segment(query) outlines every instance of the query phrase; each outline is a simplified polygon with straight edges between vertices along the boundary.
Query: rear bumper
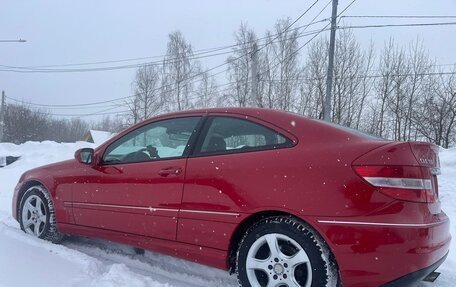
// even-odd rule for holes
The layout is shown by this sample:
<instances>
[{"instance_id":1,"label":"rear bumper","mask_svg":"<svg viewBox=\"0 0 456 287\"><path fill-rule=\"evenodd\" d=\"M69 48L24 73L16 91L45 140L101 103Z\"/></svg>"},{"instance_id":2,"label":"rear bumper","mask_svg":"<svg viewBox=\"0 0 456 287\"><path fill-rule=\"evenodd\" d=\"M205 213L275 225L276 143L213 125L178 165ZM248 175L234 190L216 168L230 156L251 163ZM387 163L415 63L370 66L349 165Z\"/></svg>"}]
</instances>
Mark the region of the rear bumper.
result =
<instances>
[{"instance_id":1,"label":"rear bumper","mask_svg":"<svg viewBox=\"0 0 456 287\"><path fill-rule=\"evenodd\" d=\"M445 256L435 263L427 267L414 272L410 273L395 280L386 284L385 284L380 287L401 287L416 286L417 283L421 281L431 273L437 269L445 260L448 254L448 252Z\"/></svg>"},{"instance_id":2,"label":"rear bumper","mask_svg":"<svg viewBox=\"0 0 456 287\"><path fill-rule=\"evenodd\" d=\"M373 287L382 286L389 283L394 284L395 280L406 280L401 278L407 276L421 276L420 270L429 271L423 278L431 272L433 267L437 268L443 261L448 252L451 239L449 231L449 219L443 212L425 223L420 223L416 218L410 223L397 223L390 221L386 221L383 215L383 222L380 217L362 217L339 220L330 219L324 220L318 220L317 229L323 236L333 252L338 263L342 285L346 287ZM419 275L408 275L417 272ZM390 285L394 286L407 286L405 285Z\"/></svg>"}]
</instances>

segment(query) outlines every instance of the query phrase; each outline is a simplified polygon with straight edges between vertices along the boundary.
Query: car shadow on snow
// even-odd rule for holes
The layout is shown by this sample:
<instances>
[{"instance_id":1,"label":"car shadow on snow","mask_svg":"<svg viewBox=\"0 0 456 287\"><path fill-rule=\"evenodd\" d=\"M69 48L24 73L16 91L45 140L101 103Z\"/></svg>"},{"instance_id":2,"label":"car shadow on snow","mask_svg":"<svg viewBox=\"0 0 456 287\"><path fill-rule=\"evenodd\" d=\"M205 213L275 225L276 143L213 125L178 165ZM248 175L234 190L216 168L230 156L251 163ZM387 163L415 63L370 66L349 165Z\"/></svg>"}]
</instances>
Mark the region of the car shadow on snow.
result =
<instances>
[{"instance_id":1,"label":"car shadow on snow","mask_svg":"<svg viewBox=\"0 0 456 287\"><path fill-rule=\"evenodd\" d=\"M134 272L150 277L158 281L171 284L171 286L227 286L238 286L236 276L227 274L228 272L196 263L150 251L145 251L144 254L137 254L134 247L104 240L73 236L69 236L62 244L67 247L94 257L108 265L115 264L124 264Z\"/></svg>"}]
</instances>

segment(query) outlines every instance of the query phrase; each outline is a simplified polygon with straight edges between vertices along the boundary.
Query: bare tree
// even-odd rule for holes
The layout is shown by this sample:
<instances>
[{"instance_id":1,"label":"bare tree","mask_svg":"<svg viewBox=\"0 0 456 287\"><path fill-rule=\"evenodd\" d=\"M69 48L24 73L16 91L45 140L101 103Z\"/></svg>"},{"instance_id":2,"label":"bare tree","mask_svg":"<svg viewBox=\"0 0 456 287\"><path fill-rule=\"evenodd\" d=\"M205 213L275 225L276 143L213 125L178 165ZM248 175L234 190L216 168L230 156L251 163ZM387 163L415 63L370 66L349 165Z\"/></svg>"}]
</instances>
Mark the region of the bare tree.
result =
<instances>
[{"instance_id":1,"label":"bare tree","mask_svg":"<svg viewBox=\"0 0 456 287\"><path fill-rule=\"evenodd\" d=\"M252 61L250 56L255 50L255 45L257 42L257 37L253 30L249 29L246 24L241 24L238 30L235 34L235 42L237 46L233 50L233 55L227 58L228 68L228 79L230 83L228 94L232 103L237 106L243 107L254 104L255 100L250 98L251 84L251 79L250 75L251 71L251 63Z\"/></svg>"},{"instance_id":2,"label":"bare tree","mask_svg":"<svg viewBox=\"0 0 456 287\"><path fill-rule=\"evenodd\" d=\"M323 104L325 95L326 87L327 54L328 42L322 38L320 38L311 43L307 53L307 57L303 69L303 79L300 86L300 112L305 115L311 117L321 119L323 118Z\"/></svg>"},{"instance_id":3,"label":"bare tree","mask_svg":"<svg viewBox=\"0 0 456 287\"><path fill-rule=\"evenodd\" d=\"M341 30L336 43L336 54L334 66L334 89L332 103L332 121L347 126L354 126L356 119L356 112L361 108L362 98L361 90L363 78L360 76L365 68L365 56L352 31L348 30Z\"/></svg>"},{"instance_id":4,"label":"bare tree","mask_svg":"<svg viewBox=\"0 0 456 287\"><path fill-rule=\"evenodd\" d=\"M376 93L376 97L372 107L372 122L370 132L381 137L388 136L386 133L387 127L387 113L388 103L394 88L394 75L396 72L395 67L397 64L396 54L397 56L396 46L393 40L391 38L390 40L381 53L378 71L381 75L380 80L375 83Z\"/></svg>"},{"instance_id":5,"label":"bare tree","mask_svg":"<svg viewBox=\"0 0 456 287\"><path fill-rule=\"evenodd\" d=\"M24 105L17 105L7 104L5 111L5 120L4 141L15 143L17 144L32 140L37 141L41 141L55 136L55 133L59 133L64 132L64 129L57 129L51 130L47 129L50 118L47 112L43 110L34 110ZM52 136L51 132L54 133Z\"/></svg>"},{"instance_id":6,"label":"bare tree","mask_svg":"<svg viewBox=\"0 0 456 287\"><path fill-rule=\"evenodd\" d=\"M436 78L429 78L426 84L424 96L422 100L414 104L415 111L412 115L413 124L417 129L418 133L426 140L433 142L446 148L456 144L456 78L454 74L446 75L441 74ZM453 70L456 74L456 66Z\"/></svg>"},{"instance_id":7,"label":"bare tree","mask_svg":"<svg viewBox=\"0 0 456 287\"><path fill-rule=\"evenodd\" d=\"M197 88L196 93L197 101L196 99L195 107L200 108L208 108L217 106L219 96L217 87L215 79L206 72L201 74L201 79Z\"/></svg>"},{"instance_id":8,"label":"bare tree","mask_svg":"<svg viewBox=\"0 0 456 287\"><path fill-rule=\"evenodd\" d=\"M383 51L380 66L382 77L376 86L379 93L379 125L376 131L380 136L385 136L397 140L408 140L415 139L417 135L415 127L413 126L412 117L415 112L415 104L418 103L423 95L423 86L431 70L432 63L429 59L428 53L423 47L419 40L411 44L408 50L398 46L391 40Z\"/></svg>"},{"instance_id":9,"label":"bare tree","mask_svg":"<svg viewBox=\"0 0 456 287\"><path fill-rule=\"evenodd\" d=\"M354 128L363 130L368 131L370 126L369 123L369 119L371 116L368 107L368 103L372 101L373 95L373 90L375 79L369 75L374 66L375 62L374 44L371 42L366 52L364 52L363 57L364 65L363 65L360 77L361 81L360 94L360 102L356 112L355 110L356 118L356 122Z\"/></svg>"},{"instance_id":10,"label":"bare tree","mask_svg":"<svg viewBox=\"0 0 456 287\"><path fill-rule=\"evenodd\" d=\"M299 92L299 84L302 71L299 61L299 45L298 41L299 33L299 29L287 29L291 23L291 19L287 19L279 20L275 25L273 31L266 32L266 43L261 54L261 65L260 80L262 84L259 89L263 93L256 101L258 106L268 106L266 107L286 110L295 110L299 109L298 104L296 104Z\"/></svg>"},{"instance_id":11,"label":"bare tree","mask_svg":"<svg viewBox=\"0 0 456 287\"><path fill-rule=\"evenodd\" d=\"M181 111L191 107L191 100L190 96L193 91L194 86L193 82L195 77L200 71L200 65L193 57L193 52L192 47L185 39L180 30L169 34L166 56L163 63L163 88L162 95L167 103L166 107L168 111L176 110Z\"/></svg>"},{"instance_id":12,"label":"bare tree","mask_svg":"<svg viewBox=\"0 0 456 287\"><path fill-rule=\"evenodd\" d=\"M33 109L25 105L7 105L5 117L5 139L6 141L18 144L28 141L37 141L50 140L60 142L73 142L82 140L84 135L88 130L89 125L84 121L78 118L68 119L62 119L52 118L47 111L40 109Z\"/></svg>"},{"instance_id":13,"label":"bare tree","mask_svg":"<svg viewBox=\"0 0 456 287\"><path fill-rule=\"evenodd\" d=\"M161 96L161 70L155 66L149 65L145 65L137 69L135 79L132 85L134 96L132 100L128 104L130 111L130 118L132 118L134 123L148 118L161 112L163 108L163 100Z\"/></svg>"},{"instance_id":14,"label":"bare tree","mask_svg":"<svg viewBox=\"0 0 456 287\"><path fill-rule=\"evenodd\" d=\"M108 131L114 133L119 132L125 128L127 126L122 117L118 116L110 117L112 116L104 116L102 119L91 123L91 128L97 130Z\"/></svg>"}]
</instances>

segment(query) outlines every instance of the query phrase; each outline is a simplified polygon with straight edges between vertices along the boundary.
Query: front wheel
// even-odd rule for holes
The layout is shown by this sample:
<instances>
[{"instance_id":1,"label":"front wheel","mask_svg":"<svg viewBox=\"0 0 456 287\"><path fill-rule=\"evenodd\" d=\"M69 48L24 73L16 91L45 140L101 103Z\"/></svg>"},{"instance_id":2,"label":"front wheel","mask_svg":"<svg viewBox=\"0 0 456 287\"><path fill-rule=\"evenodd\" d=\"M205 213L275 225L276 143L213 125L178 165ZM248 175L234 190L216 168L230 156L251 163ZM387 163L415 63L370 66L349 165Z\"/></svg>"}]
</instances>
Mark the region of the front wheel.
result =
<instances>
[{"instance_id":1,"label":"front wheel","mask_svg":"<svg viewBox=\"0 0 456 287\"><path fill-rule=\"evenodd\" d=\"M240 286L245 287L308 287L335 286L339 285L337 267L329 258L329 251L325 245L314 232L295 219L287 217L271 217L258 222L248 230L240 245L237 256L237 274Z\"/></svg>"},{"instance_id":2,"label":"front wheel","mask_svg":"<svg viewBox=\"0 0 456 287\"><path fill-rule=\"evenodd\" d=\"M63 238L62 234L58 232L56 225L55 214L53 203L47 190L42 185L37 185L31 187L25 191L20 202L18 217L21 229L28 234L56 243L60 242Z\"/></svg>"}]
</instances>

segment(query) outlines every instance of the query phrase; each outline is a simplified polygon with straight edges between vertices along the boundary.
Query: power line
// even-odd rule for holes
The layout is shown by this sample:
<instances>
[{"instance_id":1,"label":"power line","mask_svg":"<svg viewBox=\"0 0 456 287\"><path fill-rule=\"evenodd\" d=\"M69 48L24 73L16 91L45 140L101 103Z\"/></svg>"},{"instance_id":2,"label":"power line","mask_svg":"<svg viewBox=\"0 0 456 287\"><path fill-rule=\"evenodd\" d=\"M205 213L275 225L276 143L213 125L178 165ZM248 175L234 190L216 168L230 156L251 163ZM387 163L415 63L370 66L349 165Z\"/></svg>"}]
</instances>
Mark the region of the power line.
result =
<instances>
[{"instance_id":1,"label":"power line","mask_svg":"<svg viewBox=\"0 0 456 287\"><path fill-rule=\"evenodd\" d=\"M128 97L123 97L111 100L105 101L96 102L80 104L64 105L52 105L36 104L28 103L35 106L44 107L76 107L91 106L93 105L109 103L134 97L135 96L126 96ZM231 59L223 63L191 76L179 82L184 82L195 78L199 76L219 68L239 59L248 55L241 55L241 56ZM295 21L290 25L285 30L278 33L279 35L284 33L292 27L297 21ZM315 20L319 15L317 15L312 22L306 25L306 28L312 24L316 23ZM297 18L301 19L310 9L308 9ZM170 84L164 85L156 89L161 89L167 86L170 86ZM211 76L212 77L218 74L226 72L228 69L225 70ZM317 35L324 30L320 30L314 33ZM12 101L22 102L16 99L10 98ZM310 6L312 8L319 0L318 0ZM195 82L190 82L183 85L183 86L187 86L189 84ZM265 46L271 44L270 40ZM322 22L322 20L316 22ZM312 39L316 37L314 36Z\"/></svg>"},{"instance_id":2,"label":"power line","mask_svg":"<svg viewBox=\"0 0 456 287\"><path fill-rule=\"evenodd\" d=\"M92 68L85 68L63 69L51 69L33 68L16 66L12 66L0 65L0 66L6 69L0 69L0 71L16 72L21 73L61 73L84 72L90 72L107 71L129 69L133 69L145 66L159 66L163 65L163 60L158 61L117 66L98 67ZM233 53L233 51L226 51L228 52L223 52L206 55L196 56L189 57L189 60L194 60L229 54ZM172 59L166 62L170 63L176 63L180 61L180 59Z\"/></svg>"},{"instance_id":3,"label":"power line","mask_svg":"<svg viewBox=\"0 0 456 287\"><path fill-rule=\"evenodd\" d=\"M326 24L322 29L318 30L314 33L313 34L314 36L296 50L289 55L289 56L284 59L288 59L296 54L305 46L309 43L321 33L321 32L326 31L330 23ZM276 56L277 60L278 58L278 63L269 68L265 71L261 72L259 75L265 74L275 68L279 65L283 63L283 61ZM316 20L316 18L320 16L326 9L332 1L333 0L330 0L319 12L312 20L311 23ZM307 27L305 27L303 32L304 32Z\"/></svg>"},{"instance_id":4,"label":"power line","mask_svg":"<svg viewBox=\"0 0 456 287\"><path fill-rule=\"evenodd\" d=\"M336 29L355 29L372 28L376 28L397 27L409 27L430 26L439 26L456 25L456 22L440 22L436 23L418 23L398 24L389 24L369 25L365 25L345 26L340 26Z\"/></svg>"},{"instance_id":5,"label":"power line","mask_svg":"<svg viewBox=\"0 0 456 287\"><path fill-rule=\"evenodd\" d=\"M452 75L456 75L456 71L454 72L438 72L418 73L396 74L383 75L379 74L367 75L363 75L340 77L335 77L335 79L345 79L352 78L350 79L363 78L376 78L395 77L418 76L435 76ZM124 110L116 112L107 112L110 110L117 108L121 108L121 106L116 106L109 109L103 110L97 112L81 114L58 114L43 112L39 112L41 113L53 116L59 116L82 117L103 115L122 114L126 114L130 112L129 110ZM325 79L325 75L321 77L305 78L300 77L292 79L276 80L272 80L272 82L282 82L300 80L321 80ZM214 86L214 88L218 88L224 86L228 86L237 82L229 82L221 85ZM218 93L222 93L232 88L228 87L217 91ZM199 96L194 96L192 97L188 97L187 100L194 100ZM9 97L5 97L8 99L19 102L23 103L25 102L17 100ZM176 101L169 101L166 103L172 104L176 104ZM271 80L260 79L259 81L266 82ZM39 104L30 104L35 105L44 106ZM252 83L250 81L246 83Z\"/></svg>"},{"instance_id":6,"label":"power line","mask_svg":"<svg viewBox=\"0 0 456 287\"><path fill-rule=\"evenodd\" d=\"M215 66L204 71L198 73L180 81L181 82L185 82L189 80L193 79L211 71L215 70L221 67L229 64L235 61L247 56L247 54L245 54L238 57L230 59L223 63ZM167 86L170 86L170 84L166 84L168 85L163 85L160 87L154 90L155 91L159 89L162 89ZM221 73L228 71L228 69L225 69L225 70L218 73L212 75L211 77L213 77ZM302 18L303 15L309 11L309 9L308 9L298 17ZM193 83L194 85L194 82L187 82L182 86L186 86ZM286 30L285 30L280 33L277 34L282 34L286 32ZM288 25L288 29L290 29L292 25ZM126 98L130 98L133 96L128 96L130 97L126 97ZM176 90L176 88L171 90L171 91ZM296 24L296 21L292 22ZM313 23L311 23L306 26L308 26ZM322 31L320 31L316 33L320 33ZM271 43L269 43L265 45L269 45ZM315 5L315 3L311 6ZM317 0L318 3L319 0Z\"/></svg>"},{"instance_id":7,"label":"power line","mask_svg":"<svg viewBox=\"0 0 456 287\"><path fill-rule=\"evenodd\" d=\"M318 0L317 0L296 19L283 30L276 34L276 35L274 38L264 45L256 50L256 52L259 52L274 41L278 39L282 34L286 32L303 17L309 11L320 1ZM310 25L309 23L306 28Z\"/></svg>"},{"instance_id":8,"label":"power line","mask_svg":"<svg viewBox=\"0 0 456 287\"><path fill-rule=\"evenodd\" d=\"M326 31L331 30L327 28L329 27L331 23L328 23L328 24L318 31L314 33L314 36L312 37L302 45L294 51L287 57L282 62L279 58L279 62L266 70L266 71L261 72L260 75L264 74L270 71L278 66L288 59L292 57L305 47L313 40L319 35L323 32ZM344 13L347 9L353 5L356 0L354 0L349 4L339 13L337 17L338 17ZM317 15L314 19L320 15L328 5L326 5Z\"/></svg>"},{"instance_id":9,"label":"power line","mask_svg":"<svg viewBox=\"0 0 456 287\"><path fill-rule=\"evenodd\" d=\"M28 103L31 105L42 107L82 107L108 103L116 102L120 100L126 100L135 96L127 96L111 100L80 104L64 105L49 105ZM215 66L204 71L197 73L182 80L180 82L186 82L186 83L182 86L186 86L190 84L194 84L196 82L188 82L190 80L200 76L204 74L219 68L248 55L246 54L229 60L221 64ZM308 9L298 17L298 20L302 18L319 0L313 3L309 9ZM288 26L285 30L277 34L280 35L284 33L290 29L297 21L296 19L292 24ZM316 17L312 20L314 21L306 25L306 28L313 24L321 22L326 20L315 21ZM225 69L225 70L215 74L211 75L212 78L217 75L225 72L229 69ZM162 89L167 86L169 86L172 84L166 84L154 90ZM8 98L17 102L23 102L16 99ZM263 46L264 47L272 43L272 41L270 41ZM319 30L321 31L313 32L317 35L323 30ZM176 90L175 88L170 91ZM12 71L11 69L6 71ZM227 83L227 85L232 83Z\"/></svg>"},{"instance_id":10,"label":"power line","mask_svg":"<svg viewBox=\"0 0 456 287\"><path fill-rule=\"evenodd\" d=\"M34 66L27 66L21 68L45 68L62 67L83 66L101 64L117 63L144 60L157 59L161 60L155 62L160 62L168 55L158 55L156 56L140 57L115 60L110 60L90 62L75 63L61 64L48 65ZM226 49L235 47L235 45L228 45L230 46L225 46L212 48L208 48L194 51L194 55L200 55L213 52L220 51ZM152 62L147 62L143 64L151 63ZM141 62L137 64L142 64Z\"/></svg>"},{"instance_id":11,"label":"power line","mask_svg":"<svg viewBox=\"0 0 456 287\"><path fill-rule=\"evenodd\" d=\"M5 69L0 69L0 71L8 72L29 73L52 73L75 72L85 72L106 71L137 68L139 67L146 66L162 65L164 60L177 62L181 59L176 58L166 59L166 55L159 55L161 56L156 56L114 60L65 64L64 64L33 66L22 66L0 65ZM234 53L240 49L236 49L224 52L219 52L227 49L231 49L246 43L236 44L199 50L195 51L192 57L188 58L191 60L201 59ZM125 65L111 66L88 68L60 69L51 69L49 68L64 67L73 67L94 65L135 61L149 59L153 59L158 57L160 60L148 62L144 62ZM327 19L322 19L304 26L316 25L321 22L327 21ZM293 30L300 30L303 26L293 28ZM269 38L268 36L257 39L261 40ZM265 46L275 42L275 39L269 43L265 44ZM271 36L281 35L279 33Z\"/></svg>"},{"instance_id":12,"label":"power line","mask_svg":"<svg viewBox=\"0 0 456 287\"><path fill-rule=\"evenodd\" d=\"M0 65L5 69L0 69L0 71L6 72L29 73L60 73L83 72L87 72L106 71L126 69L138 68L146 66L163 65L163 60L158 61L126 65L91 68L60 69L46 69L31 67ZM211 57L234 53L235 52L241 49L236 49L234 50L206 55L196 56L195 55L189 58L189 60L193 60ZM293 29L298 29L326 21L328 19L321 19L321 20L313 22L305 26L298 27ZM304 37L312 34L315 32L310 32L303 34L302 33L297 37ZM176 63L180 61L179 59L175 58L176 59L166 60L170 63ZM277 42L272 40L272 42L265 44L265 46ZM259 38L264 39L269 37ZM239 44L235 46L242 45Z\"/></svg>"},{"instance_id":13,"label":"power line","mask_svg":"<svg viewBox=\"0 0 456 287\"><path fill-rule=\"evenodd\" d=\"M77 109L76 107L86 108L87 105L107 103L110 102L117 101L117 102L123 99L133 98L136 95L133 95L111 100L92 103L79 104L67 105L42 104L32 103L6 96L4 97L17 103L24 104L41 108L48 108L52 109L61 108L73 108ZM217 88L229 85L236 82L229 82L212 87ZM80 114L53 114L51 115L68 116L76 116ZM108 110L114 109L120 106L114 106L110 105ZM177 104L177 101L167 101L167 103L173 104ZM196 96L192 97L189 97L186 99L191 100L196 98ZM101 108L105 106L103 106L89 107L92 108ZM94 115L98 113L96 112L89 115ZM98 111L103 112L107 110L102 110L103 111ZM81 114L84 115L86 114Z\"/></svg>"},{"instance_id":14,"label":"power line","mask_svg":"<svg viewBox=\"0 0 456 287\"><path fill-rule=\"evenodd\" d=\"M348 15L346 16L341 16L341 18L390 18L394 19L394 18L415 19L447 19L456 18L456 16L450 15Z\"/></svg>"},{"instance_id":15,"label":"power line","mask_svg":"<svg viewBox=\"0 0 456 287\"><path fill-rule=\"evenodd\" d=\"M112 107L95 112L82 114L57 114L42 112L45 114L47 114L55 116L81 116L81 117L98 115L102 115L114 113L120 113L118 112L107 112L110 111L120 108L120 106L114 106L116 107Z\"/></svg>"},{"instance_id":16,"label":"power line","mask_svg":"<svg viewBox=\"0 0 456 287\"><path fill-rule=\"evenodd\" d=\"M0 66L4 67L20 69L37 69L44 68L63 67L82 66L100 64L127 62L143 60L152 59L161 59L157 61L151 62L136 63L135 65L140 65L149 64L160 63L164 60L167 55L158 55L160 56L155 56L132 58L116 60L112 60L89 62L76 63L64 64L45 65L35 66L20 66L0 65ZM215 52L231 48L238 46L234 44L235 45L230 45L212 48L207 48L194 51L193 55L198 56ZM177 60L175 59L168 59L171 60Z\"/></svg>"},{"instance_id":17,"label":"power line","mask_svg":"<svg viewBox=\"0 0 456 287\"><path fill-rule=\"evenodd\" d=\"M417 73L395 74L390 74L386 75L376 74L368 75L370 74L362 75L350 76L338 77L334 77L334 79L348 79L371 78L375 78L396 77L419 76L437 76L452 75L456 75L456 71L454 72L437 72ZM325 75L320 77L313 77L309 78L309 77L305 78L299 77L291 79L280 79L274 80L262 79L259 81L266 82L270 81L275 82L283 82L301 80L306 80L310 81L317 80L321 80L325 79Z\"/></svg>"},{"instance_id":18,"label":"power line","mask_svg":"<svg viewBox=\"0 0 456 287\"><path fill-rule=\"evenodd\" d=\"M338 15L337 17L340 18L338 17L342 17L342 14L352 6L356 1L357 0L352 0L352 2L345 7Z\"/></svg>"},{"instance_id":19,"label":"power line","mask_svg":"<svg viewBox=\"0 0 456 287\"><path fill-rule=\"evenodd\" d=\"M186 81L214 70L226 65L227 65L242 58L248 56L248 54L245 54L238 57L233 58L228 60L224 63L218 65L208 69L205 71L198 73L195 75L183 80L183 81L180 82ZM279 33L278 34L280 35L288 31L297 21L293 21L287 28ZM319 0L316 1L316 2L312 4L310 8L308 9L297 18L301 19ZM211 77L213 77L221 73L227 72L229 68L225 69L225 70L218 73L212 75ZM315 22L312 22L319 16L317 15L311 23L307 24L306 28ZM263 46L265 46L271 44L270 40L268 43ZM186 86L190 84L191 83L187 83L182 86ZM317 33L317 36L321 31L321 30L315 33ZM162 89L164 87L163 86L158 88L158 89Z\"/></svg>"},{"instance_id":20,"label":"power line","mask_svg":"<svg viewBox=\"0 0 456 287\"><path fill-rule=\"evenodd\" d=\"M413 73L401 74L397 74L379 75L381 74L373 75L365 75L357 76L357 78L376 78L393 77L397 77L416 76L432 76L451 75L455 75L456 73L456 72L429 72L427 73ZM337 77L340 79L347 78L351 78L349 77Z\"/></svg>"},{"instance_id":21,"label":"power line","mask_svg":"<svg viewBox=\"0 0 456 287\"><path fill-rule=\"evenodd\" d=\"M58 114L46 113L42 113L44 114L52 116L56 116L56 117L60 116L65 117L87 117L91 116L110 115L126 115L131 111L127 110L121 110L123 111L115 112L108 112L100 113L82 114Z\"/></svg>"},{"instance_id":22,"label":"power line","mask_svg":"<svg viewBox=\"0 0 456 287\"><path fill-rule=\"evenodd\" d=\"M0 65L0 66L7 69L0 69L0 71L21 72L25 72L29 73L36 72L44 73L71 72L110 71L108 70L128 69L137 68L142 66L155 65L161 65L165 56L167 55L162 55L158 56L144 57L118 60L103 61L68 64L64 64L37 66L18 66ZM433 26L450 25L455 25L456 22L445 22L441 23L420 23L398 24L361 25L359 26L341 26L337 29L349 29L372 28L397 27ZM189 59L199 59L223 55L232 53L236 51L231 51L216 53L215 52L237 47L239 44L230 45L212 48L208 48L195 51L194 56ZM46 68L79 66L101 64L125 62L149 59L153 59L156 58L162 58L158 61L138 63L129 65L113 66L92 68L70 69L43 69ZM381 15L378 16L372 15L358 16L340 16L340 18L456 18L456 16L422 16L400 15L393 16ZM286 31L300 19L318 2L318 0L291 24L283 31ZM319 21L310 23L306 25L295 28L292 30L299 29L328 20L326 18ZM276 37L259 49L260 50L272 43L282 34L280 33L273 35ZM21 41L19 40L0 40L2 42ZM180 59L169 59L172 61L177 61ZM346 9L355 2L353 1ZM265 37L258 40L268 38Z\"/></svg>"},{"instance_id":23,"label":"power line","mask_svg":"<svg viewBox=\"0 0 456 287\"><path fill-rule=\"evenodd\" d=\"M6 98L15 102L40 107L47 107L51 108L60 107L83 107L96 105L110 103L133 97L134 96L128 96L115 99L111 100L102 101L89 103L79 104L41 104L28 102L7 96Z\"/></svg>"}]
</instances>

